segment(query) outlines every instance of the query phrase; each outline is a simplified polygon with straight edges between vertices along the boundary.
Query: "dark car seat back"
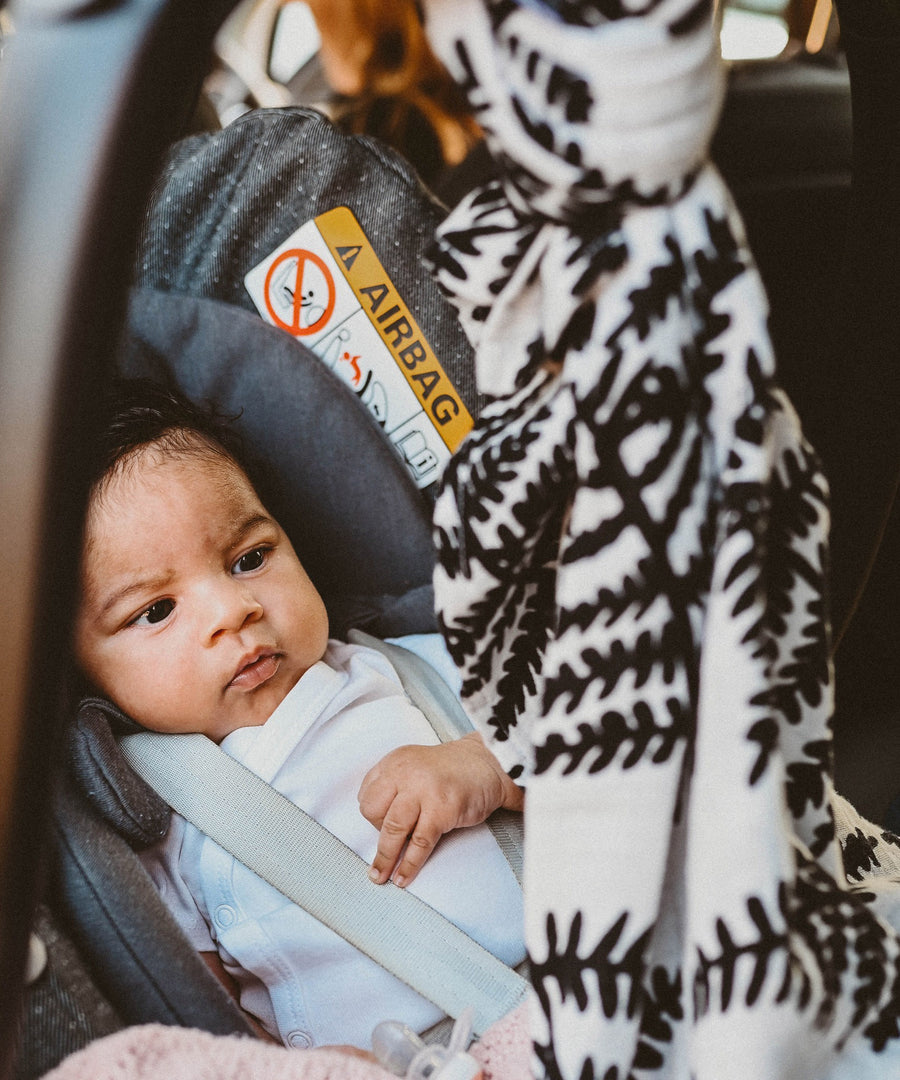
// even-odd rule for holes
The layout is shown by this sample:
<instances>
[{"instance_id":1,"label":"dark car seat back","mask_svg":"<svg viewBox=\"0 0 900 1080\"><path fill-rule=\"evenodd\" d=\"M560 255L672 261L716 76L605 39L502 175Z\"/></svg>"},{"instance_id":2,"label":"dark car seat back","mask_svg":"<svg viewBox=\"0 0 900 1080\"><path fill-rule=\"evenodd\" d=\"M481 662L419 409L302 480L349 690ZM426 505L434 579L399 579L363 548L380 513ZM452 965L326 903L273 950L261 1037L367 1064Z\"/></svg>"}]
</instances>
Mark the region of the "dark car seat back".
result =
<instances>
[{"instance_id":1,"label":"dark car seat back","mask_svg":"<svg viewBox=\"0 0 900 1080\"><path fill-rule=\"evenodd\" d=\"M313 109L292 108L251 111L221 131L188 137L174 147L160 175L147 213L135 267L136 284L121 361L122 371L172 381L191 398L208 400L234 415L252 454L265 463L263 491L325 596L336 630L361 621L375 632L390 633L392 623L375 620L378 611L398 602L404 607L427 598L433 562L428 500L444 464L479 410L471 348L451 308L421 263L443 211L400 157L371 139L343 135ZM341 382L352 394L335 392Z\"/></svg>"}]
</instances>

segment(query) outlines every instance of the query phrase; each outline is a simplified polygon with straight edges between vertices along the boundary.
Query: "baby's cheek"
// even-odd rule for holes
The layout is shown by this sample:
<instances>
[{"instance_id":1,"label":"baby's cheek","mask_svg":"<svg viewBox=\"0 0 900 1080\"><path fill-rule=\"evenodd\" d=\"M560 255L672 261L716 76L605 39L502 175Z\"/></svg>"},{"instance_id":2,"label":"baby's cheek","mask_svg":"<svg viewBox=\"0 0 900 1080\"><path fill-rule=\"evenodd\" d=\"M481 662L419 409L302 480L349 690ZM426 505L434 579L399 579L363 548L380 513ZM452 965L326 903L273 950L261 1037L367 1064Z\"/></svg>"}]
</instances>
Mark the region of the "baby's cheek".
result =
<instances>
[{"instance_id":1,"label":"baby's cheek","mask_svg":"<svg viewBox=\"0 0 900 1080\"><path fill-rule=\"evenodd\" d=\"M94 655L87 670L90 677L102 694L116 703L124 710L128 711L127 702L134 691L136 683L141 679L141 668L122 654L122 649L102 650Z\"/></svg>"},{"instance_id":2,"label":"baby's cheek","mask_svg":"<svg viewBox=\"0 0 900 1080\"><path fill-rule=\"evenodd\" d=\"M149 658L143 656L126 665L121 665L116 680L118 687L118 703L135 721L153 730L177 730L177 725L183 722L185 716L195 714L197 707L198 676L192 679L183 667L166 663L158 657Z\"/></svg>"}]
</instances>

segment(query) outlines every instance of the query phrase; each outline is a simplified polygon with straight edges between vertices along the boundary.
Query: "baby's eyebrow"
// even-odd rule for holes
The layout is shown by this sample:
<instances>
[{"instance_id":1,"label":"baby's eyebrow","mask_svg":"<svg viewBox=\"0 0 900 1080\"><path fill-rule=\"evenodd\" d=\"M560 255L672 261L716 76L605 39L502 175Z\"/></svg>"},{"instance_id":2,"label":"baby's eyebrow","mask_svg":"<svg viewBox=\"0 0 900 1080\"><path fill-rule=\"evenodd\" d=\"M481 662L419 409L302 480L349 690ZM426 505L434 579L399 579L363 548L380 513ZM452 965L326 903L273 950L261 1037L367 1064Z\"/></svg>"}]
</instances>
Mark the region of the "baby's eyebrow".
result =
<instances>
[{"instance_id":1,"label":"baby's eyebrow","mask_svg":"<svg viewBox=\"0 0 900 1080\"><path fill-rule=\"evenodd\" d=\"M165 590L174 576L172 571L168 571L162 574L132 581L116 590L106 597L101 606L100 613L101 617L106 615L113 609L133 596L154 594Z\"/></svg>"},{"instance_id":2,"label":"baby's eyebrow","mask_svg":"<svg viewBox=\"0 0 900 1080\"><path fill-rule=\"evenodd\" d=\"M254 514L242 522L236 524L232 537L232 544L240 544L246 537L260 527L275 527L275 521L270 516L263 514Z\"/></svg>"}]
</instances>

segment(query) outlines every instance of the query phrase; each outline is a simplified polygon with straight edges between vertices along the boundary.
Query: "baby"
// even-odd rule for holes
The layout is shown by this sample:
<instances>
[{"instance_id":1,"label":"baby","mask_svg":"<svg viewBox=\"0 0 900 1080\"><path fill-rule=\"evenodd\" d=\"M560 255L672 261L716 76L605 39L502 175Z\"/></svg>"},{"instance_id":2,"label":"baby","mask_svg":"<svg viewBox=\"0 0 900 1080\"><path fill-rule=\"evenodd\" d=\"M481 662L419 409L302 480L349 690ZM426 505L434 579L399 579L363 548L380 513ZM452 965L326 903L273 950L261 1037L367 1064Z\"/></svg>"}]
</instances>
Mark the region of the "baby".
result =
<instances>
[{"instance_id":1,"label":"baby","mask_svg":"<svg viewBox=\"0 0 900 1080\"><path fill-rule=\"evenodd\" d=\"M202 732L329 828L370 863L372 881L415 886L411 889L510 965L523 959L521 893L484 820L497 808L522 809L522 794L475 734L439 746L426 718L408 701L388 660L373 650L329 640L325 606L280 526L267 511L237 458L227 429L182 399L143 383L125 385L106 433L86 516L75 641L78 664L94 687L144 727L158 732ZM168 835L141 857L177 921L214 971L269 1034L294 1047L341 1043L367 1048L374 1024L390 1016L421 1032L441 1018L439 1010L298 908L175 814Z\"/></svg>"}]
</instances>

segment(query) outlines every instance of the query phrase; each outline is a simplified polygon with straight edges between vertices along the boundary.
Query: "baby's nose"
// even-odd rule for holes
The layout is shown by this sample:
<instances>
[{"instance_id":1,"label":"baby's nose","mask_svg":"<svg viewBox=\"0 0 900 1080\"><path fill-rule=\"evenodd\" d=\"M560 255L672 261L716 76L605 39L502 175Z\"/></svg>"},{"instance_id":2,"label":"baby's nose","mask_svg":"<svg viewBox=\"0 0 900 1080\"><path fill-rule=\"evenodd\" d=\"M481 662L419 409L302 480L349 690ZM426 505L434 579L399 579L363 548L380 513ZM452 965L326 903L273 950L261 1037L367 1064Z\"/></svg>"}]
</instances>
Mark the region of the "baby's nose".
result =
<instances>
[{"instance_id":1,"label":"baby's nose","mask_svg":"<svg viewBox=\"0 0 900 1080\"><path fill-rule=\"evenodd\" d=\"M207 625L207 636L212 642L225 634L238 631L244 626L257 620L261 617L263 610L262 603L242 584L232 580L212 592Z\"/></svg>"}]
</instances>

